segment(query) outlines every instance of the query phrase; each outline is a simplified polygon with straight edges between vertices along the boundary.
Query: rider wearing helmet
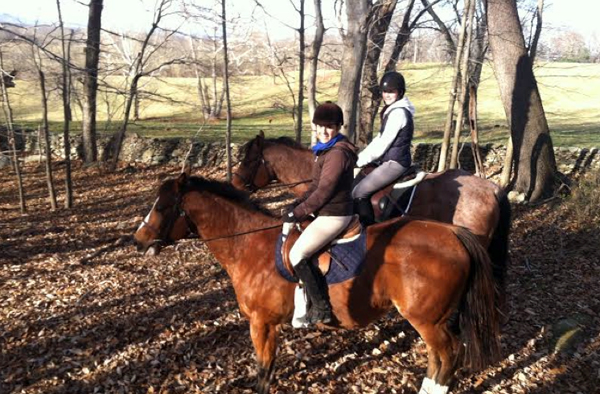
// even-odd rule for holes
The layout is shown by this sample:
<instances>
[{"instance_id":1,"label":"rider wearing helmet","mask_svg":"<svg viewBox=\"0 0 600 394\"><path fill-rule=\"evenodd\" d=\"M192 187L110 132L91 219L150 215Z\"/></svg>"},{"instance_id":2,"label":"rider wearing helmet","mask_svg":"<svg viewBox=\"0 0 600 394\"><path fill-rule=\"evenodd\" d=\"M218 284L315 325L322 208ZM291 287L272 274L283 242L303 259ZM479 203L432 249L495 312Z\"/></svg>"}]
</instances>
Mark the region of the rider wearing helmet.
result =
<instances>
[{"instance_id":1,"label":"rider wearing helmet","mask_svg":"<svg viewBox=\"0 0 600 394\"><path fill-rule=\"evenodd\" d=\"M363 224L368 225L374 223L374 214L370 199L372 194L391 183L403 174L412 164L410 147L414 129L413 120L415 108L405 95L405 79L400 73L393 71L384 74L380 82L380 87L384 104L381 114L381 124L379 133L358 156L357 167L363 167L369 164L378 165L375 169L356 184L352 192L357 212Z\"/></svg>"},{"instance_id":2,"label":"rider wearing helmet","mask_svg":"<svg viewBox=\"0 0 600 394\"><path fill-rule=\"evenodd\" d=\"M303 220L313 213L316 217L302 233L290 251L289 257L296 274L305 286L307 298L312 302L307 315L306 321L313 324L319 322L328 323L332 321L332 312L326 280L318 268L310 262L311 256L330 242L349 225L353 216L353 201L351 195L353 179L353 170L357 159L355 146L343 135L339 132L343 123L343 112L339 106L329 101L316 108L312 121L316 126L318 142L312 149L316 156L312 173L312 182L302 202L282 217L285 224Z\"/></svg>"}]
</instances>

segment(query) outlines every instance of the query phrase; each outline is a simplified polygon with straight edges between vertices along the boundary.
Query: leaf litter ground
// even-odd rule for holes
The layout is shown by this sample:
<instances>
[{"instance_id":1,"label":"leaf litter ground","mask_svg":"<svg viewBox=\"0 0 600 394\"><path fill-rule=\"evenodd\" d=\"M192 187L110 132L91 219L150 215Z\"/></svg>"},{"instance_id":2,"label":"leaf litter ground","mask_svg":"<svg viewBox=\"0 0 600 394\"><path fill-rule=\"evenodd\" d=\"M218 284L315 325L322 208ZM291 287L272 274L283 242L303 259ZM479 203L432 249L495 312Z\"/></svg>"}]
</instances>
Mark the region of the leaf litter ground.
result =
<instances>
[{"instance_id":1,"label":"leaf litter ground","mask_svg":"<svg viewBox=\"0 0 600 394\"><path fill-rule=\"evenodd\" d=\"M24 168L24 183L29 213L20 215L14 173L4 170L0 176L0 349L0 393L251 393L255 369L247 320L240 315L228 276L198 239L188 239L164 249L158 257L140 257L130 238L151 206L157 186L165 177L175 175L179 168L160 166L126 166L111 174L75 163L74 174L75 203L73 210L50 211L43 167L31 165ZM600 239L597 216L583 222L572 220L561 201L536 207L514 207L508 286L510 311L502 331L503 360L477 374L459 371L451 393L600 393ZM283 325L271 393L416 393L426 370L425 346L408 323L392 312L376 323L358 331L297 329ZM564 318L577 323L573 331L577 341L567 350L555 352L557 339L553 327ZM256 197L276 211L292 197L279 188L260 192ZM221 167L196 171L196 174L223 180L225 172ZM63 194L63 167L55 167L59 196Z\"/></svg>"}]
</instances>

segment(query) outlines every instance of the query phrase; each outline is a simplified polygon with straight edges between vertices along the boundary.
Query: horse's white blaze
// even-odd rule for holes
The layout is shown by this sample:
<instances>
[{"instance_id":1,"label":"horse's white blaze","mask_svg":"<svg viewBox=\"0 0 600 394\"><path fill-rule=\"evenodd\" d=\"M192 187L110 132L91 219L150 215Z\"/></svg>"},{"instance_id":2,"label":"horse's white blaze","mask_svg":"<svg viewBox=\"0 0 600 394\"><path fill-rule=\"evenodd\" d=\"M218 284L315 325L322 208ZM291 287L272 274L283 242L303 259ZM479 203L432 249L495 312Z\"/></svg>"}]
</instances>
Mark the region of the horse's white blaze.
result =
<instances>
[{"instance_id":1,"label":"horse's white blaze","mask_svg":"<svg viewBox=\"0 0 600 394\"><path fill-rule=\"evenodd\" d=\"M148 223L148 219L149 220L152 213L153 212L158 201L158 198L157 198L154 203L151 209L144 219L143 220L141 224L139 225L138 230L139 231L144 225Z\"/></svg>"}]
</instances>

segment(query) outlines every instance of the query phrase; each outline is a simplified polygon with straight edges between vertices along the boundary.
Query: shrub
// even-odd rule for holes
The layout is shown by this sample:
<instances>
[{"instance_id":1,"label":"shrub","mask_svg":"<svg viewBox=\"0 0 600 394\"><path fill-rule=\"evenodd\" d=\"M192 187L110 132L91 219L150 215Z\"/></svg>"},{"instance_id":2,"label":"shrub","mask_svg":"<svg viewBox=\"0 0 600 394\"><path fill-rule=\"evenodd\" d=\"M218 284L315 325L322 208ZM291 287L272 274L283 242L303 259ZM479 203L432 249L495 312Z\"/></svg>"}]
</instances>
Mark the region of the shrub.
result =
<instances>
[{"instance_id":1,"label":"shrub","mask_svg":"<svg viewBox=\"0 0 600 394\"><path fill-rule=\"evenodd\" d=\"M580 177L578 183L572 188L572 192L566 203L567 205L567 211L579 224L600 222L600 170L595 170Z\"/></svg>"}]
</instances>

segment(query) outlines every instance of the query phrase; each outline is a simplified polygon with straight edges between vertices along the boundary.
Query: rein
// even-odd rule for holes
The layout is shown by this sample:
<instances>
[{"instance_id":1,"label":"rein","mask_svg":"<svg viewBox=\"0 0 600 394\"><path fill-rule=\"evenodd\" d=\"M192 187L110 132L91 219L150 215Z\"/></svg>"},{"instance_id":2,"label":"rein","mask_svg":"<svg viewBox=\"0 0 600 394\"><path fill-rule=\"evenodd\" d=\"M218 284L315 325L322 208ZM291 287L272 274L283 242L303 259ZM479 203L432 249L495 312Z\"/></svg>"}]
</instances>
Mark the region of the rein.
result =
<instances>
[{"instance_id":1,"label":"rein","mask_svg":"<svg viewBox=\"0 0 600 394\"><path fill-rule=\"evenodd\" d=\"M311 182L311 179L308 179L300 181L291 183L282 183L278 181L278 182L270 184L270 185L264 187L265 189L269 188L273 188L289 186L292 187L297 185Z\"/></svg>"},{"instance_id":2,"label":"rein","mask_svg":"<svg viewBox=\"0 0 600 394\"><path fill-rule=\"evenodd\" d=\"M216 240L223 239L231 238L235 237L252 233L269 230L271 229L278 228L282 226L282 224L278 224L272 226L264 227L247 231L218 237L215 237L207 239L201 238L199 234L198 239L205 242L208 242Z\"/></svg>"},{"instance_id":3,"label":"rein","mask_svg":"<svg viewBox=\"0 0 600 394\"><path fill-rule=\"evenodd\" d=\"M247 231L216 237L206 239L201 236L200 232L197 232L198 238L200 240L206 242L223 239L231 238L239 236L272 229L277 228L283 226L280 224L275 225L254 229ZM182 195L177 200L175 208L179 215L184 217L189 228L190 223L196 226L196 225L181 206Z\"/></svg>"},{"instance_id":4,"label":"rein","mask_svg":"<svg viewBox=\"0 0 600 394\"><path fill-rule=\"evenodd\" d=\"M265 166L265 170L266 170L269 181L278 181L278 178L273 170L272 166L264 157L262 150L261 150L258 156L252 161L257 163L252 168L251 175L247 178L237 172L233 173L233 176L236 176L240 178L244 184L245 187L253 193L261 187L256 186L254 182L260 168L261 164ZM289 187L293 187L301 184L308 183L312 181L311 179L307 179L296 182L288 183L269 184L263 188Z\"/></svg>"}]
</instances>

